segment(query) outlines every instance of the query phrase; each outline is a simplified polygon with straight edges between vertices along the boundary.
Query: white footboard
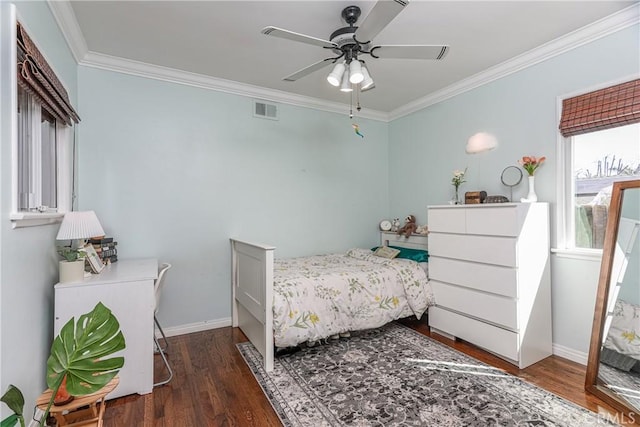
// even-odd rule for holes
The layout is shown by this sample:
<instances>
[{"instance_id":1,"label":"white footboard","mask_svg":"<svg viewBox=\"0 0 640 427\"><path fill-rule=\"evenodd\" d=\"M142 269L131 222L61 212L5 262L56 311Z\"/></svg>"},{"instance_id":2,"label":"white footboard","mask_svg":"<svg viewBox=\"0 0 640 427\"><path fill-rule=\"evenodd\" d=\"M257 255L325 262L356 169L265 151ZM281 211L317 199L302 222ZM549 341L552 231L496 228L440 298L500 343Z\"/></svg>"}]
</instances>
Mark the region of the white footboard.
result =
<instances>
[{"instance_id":1,"label":"white footboard","mask_svg":"<svg viewBox=\"0 0 640 427\"><path fill-rule=\"evenodd\" d=\"M265 371L273 371L274 361L273 318L272 306L273 302L274 258L275 247L266 245L230 239L232 252L232 325L241 329L263 356Z\"/></svg>"}]
</instances>

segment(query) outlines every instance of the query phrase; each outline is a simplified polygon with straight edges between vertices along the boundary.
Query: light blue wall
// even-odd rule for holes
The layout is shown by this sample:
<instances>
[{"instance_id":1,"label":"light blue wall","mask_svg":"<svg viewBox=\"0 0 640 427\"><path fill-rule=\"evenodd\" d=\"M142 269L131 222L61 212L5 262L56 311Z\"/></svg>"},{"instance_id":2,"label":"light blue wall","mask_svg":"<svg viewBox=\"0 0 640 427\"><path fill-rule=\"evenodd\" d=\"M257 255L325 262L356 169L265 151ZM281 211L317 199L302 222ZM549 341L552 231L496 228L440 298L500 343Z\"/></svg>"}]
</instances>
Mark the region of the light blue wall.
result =
<instances>
[{"instance_id":1,"label":"light blue wall","mask_svg":"<svg viewBox=\"0 0 640 427\"><path fill-rule=\"evenodd\" d=\"M250 99L222 93L76 66L45 2L20 2L17 6L19 16L65 85L83 120L80 126L80 208L96 210L107 232L117 238L121 257L156 257L173 263L159 316L167 327L227 319L230 315L229 236L247 237L276 245L278 257L343 250L351 246L368 246L377 242L376 226L381 217L416 215L420 224L426 220L426 205L446 202L451 196L451 170L469 166L468 181L461 190L485 189L492 194L507 194L499 182L499 172L525 154L546 155L549 159L536 176L539 199L556 204L556 97L639 72L638 26L634 27L388 124L360 119L364 141L353 134L348 117L280 104L280 121L252 119ZM52 284L57 281L57 258L53 249L56 225L15 230L10 228L9 213L11 180L6 77L3 73L0 106L1 137L0 174L2 223L0 227L0 391L12 382L25 392L28 409L44 386L45 362L52 333ZM579 351L587 351L599 263L556 258L553 267L554 342ZM479 130L494 132L501 141L498 150L475 156L463 154L466 138ZM5 23L7 3L2 1L0 22ZM515 192L516 199L527 193L525 184Z\"/></svg>"},{"instance_id":2,"label":"light blue wall","mask_svg":"<svg viewBox=\"0 0 640 427\"><path fill-rule=\"evenodd\" d=\"M4 393L9 384L14 384L22 390L26 399L25 413L30 415L36 398L45 388L46 359L48 355L52 337L53 313L53 284L57 282L58 272L58 258L55 252L55 236L59 226L51 225L18 229L12 229L9 217L11 206L11 138L10 119L12 115L6 62L2 62L1 83L0 116L1 127L0 172L1 215L0 232L0 393ZM58 76L65 84L74 105L75 101L77 79L75 62L68 49L65 41L45 2L19 2L16 7L18 18L23 24ZM8 24L10 3L1 2L0 22L4 33ZM4 403L0 408L1 418L8 413ZM2 59L7 55L3 45Z\"/></svg>"},{"instance_id":3,"label":"light blue wall","mask_svg":"<svg viewBox=\"0 0 640 427\"><path fill-rule=\"evenodd\" d=\"M364 139L355 135L348 116L279 104L279 121L253 118L250 98L90 68L79 67L79 106L84 118L79 133L79 204L81 209L95 209L108 235L117 239L119 258L154 257L173 263L174 268L167 274L159 320L167 327L229 319L231 303L230 286L230 237L241 237L275 245L277 258L344 250L354 246L370 246L378 242L377 223L388 214L387 123L359 119Z\"/></svg>"},{"instance_id":4,"label":"light blue wall","mask_svg":"<svg viewBox=\"0 0 640 427\"><path fill-rule=\"evenodd\" d=\"M510 194L500 182L500 173L506 166L513 165L524 155L547 156L547 161L536 173L536 190L539 200L551 203L552 242L556 241L555 221L557 174L558 97L579 91L586 91L597 85L638 74L640 70L640 28L636 25L475 89L392 122L389 129L390 153L389 167L390 185L390 215L398 216L414 213L420 223L426 221L426 205L447 203L453 193L451 182L452 170L468 167L467 182L461 187L461 191L485 190L490 194ZM582 352L588 351L599 263L553 257L552 266L553 342L558 345ZM476 155L467 155L464 150L467 138L478 131L487 131L496 135L500 144L496 150ZM524 181L513 193L516 200L527 195L527 185Z\"/></svg>"}]
</instances>

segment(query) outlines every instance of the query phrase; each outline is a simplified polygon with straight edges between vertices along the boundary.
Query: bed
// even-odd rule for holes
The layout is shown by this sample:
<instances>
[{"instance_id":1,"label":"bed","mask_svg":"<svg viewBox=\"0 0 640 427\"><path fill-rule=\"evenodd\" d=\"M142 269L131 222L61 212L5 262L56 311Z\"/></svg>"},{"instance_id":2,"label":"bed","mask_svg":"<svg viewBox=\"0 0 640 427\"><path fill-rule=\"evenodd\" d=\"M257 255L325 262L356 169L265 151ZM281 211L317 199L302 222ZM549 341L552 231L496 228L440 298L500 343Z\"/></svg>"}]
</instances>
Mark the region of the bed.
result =
<instances>
[{"instance_id":1,"label":"bed","mask_svg":"<svg viewBox=\"0 0 640 427\"><path fill-rule=\"evenodd\" d=\"M354 248L344 253L275 260L275 246L235 239L231 239L232 259L232 325L240 328L264 357L265 370L272 371L275 347L288 347L353 331L378 327L393 320L414 315L419 319L434 301L424 264L408 259L390 259L377 256L369 249ZM381 245L426 250L426 236L391 237L391 243L383 235Z\"/></svg>"}]
</instances>

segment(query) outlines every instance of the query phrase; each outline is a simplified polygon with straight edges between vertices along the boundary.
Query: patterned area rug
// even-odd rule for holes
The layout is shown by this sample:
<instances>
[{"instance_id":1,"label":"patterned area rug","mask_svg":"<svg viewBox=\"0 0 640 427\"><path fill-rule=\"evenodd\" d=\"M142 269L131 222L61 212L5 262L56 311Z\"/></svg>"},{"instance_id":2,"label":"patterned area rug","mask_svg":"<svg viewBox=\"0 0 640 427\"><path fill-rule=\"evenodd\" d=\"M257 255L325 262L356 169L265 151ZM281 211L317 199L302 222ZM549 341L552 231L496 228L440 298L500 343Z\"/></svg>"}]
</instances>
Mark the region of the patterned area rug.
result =
<instances>
[{"instance_id":1,"label":"patterned area rug","mask_svg":"<svg viewBox=\"0 0 640 427\"><path fill-rule=\"evenodd\" d=\"M263 369L261 356L251 343L242 343L237 346L285 426L332 426L566 426L611 425L606 418L586 410L503 371L485 364L399 324L392 323L384 327L359 333L314 347L304 347L299 352L277 358L274 371L268 374Z\"/></svg>"}]
</instances>

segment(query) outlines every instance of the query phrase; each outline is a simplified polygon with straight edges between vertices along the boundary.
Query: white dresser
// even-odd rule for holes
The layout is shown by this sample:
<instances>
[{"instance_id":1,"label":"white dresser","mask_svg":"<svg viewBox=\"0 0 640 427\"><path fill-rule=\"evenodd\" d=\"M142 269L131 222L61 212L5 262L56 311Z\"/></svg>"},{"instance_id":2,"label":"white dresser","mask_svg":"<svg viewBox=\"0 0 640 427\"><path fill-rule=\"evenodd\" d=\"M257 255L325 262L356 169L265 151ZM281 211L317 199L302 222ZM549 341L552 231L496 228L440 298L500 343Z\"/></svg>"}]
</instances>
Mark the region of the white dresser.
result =
<instances>
[{"instance_id":1,"label":"white dresser","mask_svg":"<svg viewBox=\"0 0 640 427\"><path fill-rule=\"evenodd\" d=\"M429 308L429 324L433 331L468 341L493 353L522 368L530 365L552 354L550 283L549 213L547 203L506 203L486 205L429 206L428 211L430 276L437 306Z\"/></svg>"},{"instance_id":2,"label":"white dresser","mask_svg":"<svg viewBox=\"0 0 640 427\"><path fill-rule=\"evenodd\" d=\"M116 389L106 397L110 399L134 393L143 394L153 392L153 367L154 349L153 345L155 296L154 291L154 282L158 274L158 263L156 259L124 259L109 265L99 274L92 275L79 282L55 284L55 309L54 332L56 336L71 317L75 317L76 322L80 315L90 312L99 301L109 308L118 320L126 342L126 348L114 356L124 356L125 364L119 373L120 381Z\"/></svg>"}]
</instances>

